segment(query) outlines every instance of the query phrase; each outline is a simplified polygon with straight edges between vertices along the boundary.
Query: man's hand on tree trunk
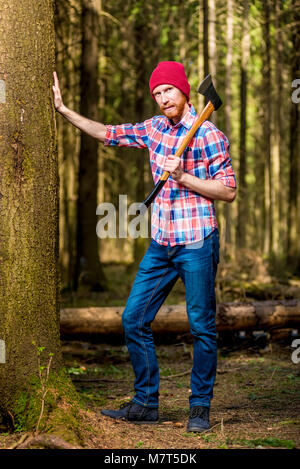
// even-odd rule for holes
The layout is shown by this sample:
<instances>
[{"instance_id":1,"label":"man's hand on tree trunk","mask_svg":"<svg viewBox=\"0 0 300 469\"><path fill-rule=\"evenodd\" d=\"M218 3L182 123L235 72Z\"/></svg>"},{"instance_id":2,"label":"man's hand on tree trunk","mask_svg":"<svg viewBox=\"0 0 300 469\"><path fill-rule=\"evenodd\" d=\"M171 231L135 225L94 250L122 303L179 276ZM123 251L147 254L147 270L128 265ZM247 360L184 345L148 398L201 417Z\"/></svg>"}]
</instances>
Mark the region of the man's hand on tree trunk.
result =
<instances>
[{"instance_id":1,"label":"man's hand on tree trunk","mask_svg":"<svg viewBox=\"0 0 300 469\"><path fill-rule=\"evenodd\" d=\"M59 112L61 112L64 106L63 104L62 97L59 85L59 81L56 73L54 70L53 74L54 84L52 87L54 99L54 103L55 109Z\"/></svg>"}]
</instances>

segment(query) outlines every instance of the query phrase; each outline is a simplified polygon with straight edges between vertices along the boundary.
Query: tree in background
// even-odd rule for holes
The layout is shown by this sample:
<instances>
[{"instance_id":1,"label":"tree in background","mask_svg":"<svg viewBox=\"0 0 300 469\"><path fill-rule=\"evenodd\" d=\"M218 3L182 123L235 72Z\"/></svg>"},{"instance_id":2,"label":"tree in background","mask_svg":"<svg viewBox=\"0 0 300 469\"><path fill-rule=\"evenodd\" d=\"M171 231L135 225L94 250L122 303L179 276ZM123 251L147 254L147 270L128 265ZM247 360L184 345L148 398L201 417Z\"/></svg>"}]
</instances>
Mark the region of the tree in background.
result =
<instances>
[{"instance_id":1,"label":"tree in background","mask_svg":"<svg viewBox=\"0 0 300 469\"><path fill-rule=\"evenodd\" d=\"M77 224L76 263L74 285L75 291L82 285L85 290L99 291L103 289L104 277L99 257L98 240L96 233L96 215L98 188L98 141L82 132L80 136L79 170L78 177ZM99 17L101 13L99 0L82 0L81 9L82 31L82 45L80 71L80 114L99 122L99 83L98 79L99 59Z\"/></svg>"},{"instance_id":2,"label":"tree in background","mask_svg":"<svg viewBox=\"0 0 300 469\"><path fill-rule=\"evenodd\" d=\"M299 150L300 152L299 139L300 122L299 115L299 103L291 101L290 106L290 119L289 123L290 127L289 138L289 184L288 207L288 241L287 245L288 257L288 262L296 269L300 270L299 225L300 220L299 213L299 187L300 189L299 178L300 171L299 164ZM296 0L292 0L290 36L293 48L290 59L290 79L292 83L296 80L299 88L300 78L300 34L299 30L300 22L300 3Z\"/></svg>"},{"instance_id":3,"label":"tree in background","mask_svg":"<svg viewBox=\"0 0 300 469\"><path fill-rule=\"evenodd\" d=\"M247 207L247 185L246 181L247 169L246 128L247 124L247 98L248 76L248 65L250 50L249 21L249 0L243 0L243 17L242 26L241 49L240 84L240 136L239 147L240 147L238 179L239 190L238 193L238 208L237 231L237 245L241 248L245 248L246 244Z\"/></svg>"}]
</instances>

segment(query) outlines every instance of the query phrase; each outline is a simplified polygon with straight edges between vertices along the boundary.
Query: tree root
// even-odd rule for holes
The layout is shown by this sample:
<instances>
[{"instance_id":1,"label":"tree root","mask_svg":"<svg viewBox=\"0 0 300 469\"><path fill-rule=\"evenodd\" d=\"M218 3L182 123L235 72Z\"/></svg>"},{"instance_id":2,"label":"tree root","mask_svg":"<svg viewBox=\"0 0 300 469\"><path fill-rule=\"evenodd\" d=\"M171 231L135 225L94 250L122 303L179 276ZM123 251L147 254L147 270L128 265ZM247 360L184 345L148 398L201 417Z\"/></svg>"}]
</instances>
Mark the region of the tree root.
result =
<instances>
[{"instance_id":1,"label":"tree root","mask_svg":"<svg viewBox=\"0 0 300 469\"><path fill-rule=\"evenodd\" d=\"M69 443L64 440L60 437L55 435L45 434L41 434L29 436L28 434L24 434L18 442L11 447L11 449L24 449L29 448L32 446L36 446L49 449L82 449L81 447Z\"/></svg>"},{"instance_id":2,"label":"tree root","mask_svg":"<svg viewBox=\"0 0 300 469\"><path fill-rule=\"evenodd\" d=\"M7 448L11 450L11 449L15 449L16 448L24 442L28 437L28 433L24 433L19 440L9 447Z\"/></svg>"}]
</instances>

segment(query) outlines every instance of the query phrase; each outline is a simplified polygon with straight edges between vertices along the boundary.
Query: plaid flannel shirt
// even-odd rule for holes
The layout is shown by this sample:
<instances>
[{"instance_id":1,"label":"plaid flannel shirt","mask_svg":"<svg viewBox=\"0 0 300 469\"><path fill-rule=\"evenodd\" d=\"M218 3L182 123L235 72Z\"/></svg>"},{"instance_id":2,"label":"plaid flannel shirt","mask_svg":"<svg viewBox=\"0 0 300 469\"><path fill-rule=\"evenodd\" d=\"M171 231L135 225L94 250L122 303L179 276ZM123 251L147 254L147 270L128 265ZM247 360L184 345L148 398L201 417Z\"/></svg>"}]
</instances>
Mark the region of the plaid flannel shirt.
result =
<instances>
[{"instance_id":1,"label":"plaid flannel shirt","mask_svg":"<svg viewBox=\"0 0 300 469\"><path fill-rule=\"evenodd\" d=\"M209 235L218 226L215 212L214 201L199 194L178 183L170 176L152 205L151 236L158 243L164 245L175 245L188 244L201 241ZM113 145L143 148L148 148L153 179L155 184L159 181L167 155L175 154L183 136L188 132L196 118L196 113L193 106L189 104L189 110L178 124L173 125L166 116L155 116L141 123L134 124L106 125L106 132L105 145ZM224 185L235 188L236 182L229 153L229 142L225 135L210 121L205 121L197 131L181 158L184 171L202 179L211 179L220 180Z\"/></svg>"}]
</instances>

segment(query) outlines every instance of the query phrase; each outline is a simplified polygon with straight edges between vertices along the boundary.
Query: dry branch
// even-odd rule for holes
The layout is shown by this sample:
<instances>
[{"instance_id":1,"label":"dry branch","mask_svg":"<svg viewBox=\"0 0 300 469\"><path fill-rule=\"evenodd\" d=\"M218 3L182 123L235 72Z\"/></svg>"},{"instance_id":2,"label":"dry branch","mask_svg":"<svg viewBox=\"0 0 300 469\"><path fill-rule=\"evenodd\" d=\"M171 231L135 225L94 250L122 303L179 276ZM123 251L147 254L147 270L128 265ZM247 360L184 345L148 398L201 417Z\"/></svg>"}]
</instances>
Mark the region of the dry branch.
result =
<instances>
[{"instance_id":1,"label":"dry branch","mask_svg":"<svg viewBox=\"0 0 300 469\"><path fill-rule=\"evenodd\" d=\"M30 437L23 443L20 442L16 448L21 449L29 448L33 446L43 447L49 449L81 449L80 447L69 443L64 440L58 436L54 435L46 434L38 434L40 435Z\"/></svg>"}]
</instances>

